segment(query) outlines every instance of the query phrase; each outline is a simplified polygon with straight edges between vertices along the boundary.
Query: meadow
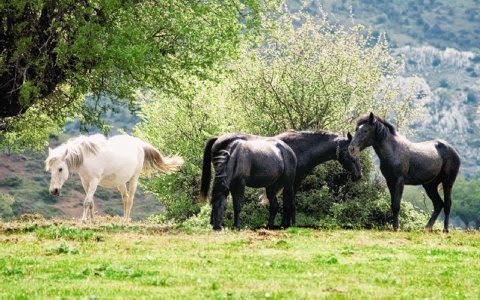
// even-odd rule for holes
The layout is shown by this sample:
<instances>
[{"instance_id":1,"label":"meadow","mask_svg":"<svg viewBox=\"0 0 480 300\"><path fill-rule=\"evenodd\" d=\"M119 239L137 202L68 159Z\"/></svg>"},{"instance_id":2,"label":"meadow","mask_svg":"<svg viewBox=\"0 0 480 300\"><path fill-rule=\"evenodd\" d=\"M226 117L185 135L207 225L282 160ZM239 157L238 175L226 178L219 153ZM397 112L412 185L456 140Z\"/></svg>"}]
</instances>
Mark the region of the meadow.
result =
<instances>
[{"instance_id":1,"label":"meadow","mask_svg":"<svg viewBox=\"0 0 480 300\"><path fill-rule=\"evenodd\" d=\"M480 295L480 233L476 231L453 231L446 235L438 231L432 233L353 230L326 230L299 228L284 230L250 230L214 232L208 229L192 231L176 227L136 223L125 227L116 221L105 221L94 226L82 226L75 222L25 220L0 224L0 298L22 299L55 298L110 299L114 298L146 299L264 299L369 298L443 298L478 299Z\"/></svg>"}]
</instances>

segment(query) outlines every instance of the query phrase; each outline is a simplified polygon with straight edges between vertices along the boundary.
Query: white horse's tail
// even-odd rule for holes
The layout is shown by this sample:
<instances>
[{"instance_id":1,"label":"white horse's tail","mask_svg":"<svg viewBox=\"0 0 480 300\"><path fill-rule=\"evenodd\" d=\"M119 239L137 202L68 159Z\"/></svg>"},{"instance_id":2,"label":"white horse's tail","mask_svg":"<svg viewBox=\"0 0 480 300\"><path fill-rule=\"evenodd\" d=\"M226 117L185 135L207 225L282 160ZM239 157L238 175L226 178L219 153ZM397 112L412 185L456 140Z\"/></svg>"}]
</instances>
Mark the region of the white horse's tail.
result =
<instances>
[{"instance_id":1,"label":"white horse's tail","mask_svg":"<svg viewBox=\"0 0 480 300\"><path fill-rule=\"evenodd\" d=\"M144 165L143 170L148 172L149 171L155 170L159 171L163 173L170 174L175 172L179 170L184 163L184 159L179 156L164 156L154 147L148 143L144 143L143 148L145 156L144 161Z\"/></svg>"}]
</instances>

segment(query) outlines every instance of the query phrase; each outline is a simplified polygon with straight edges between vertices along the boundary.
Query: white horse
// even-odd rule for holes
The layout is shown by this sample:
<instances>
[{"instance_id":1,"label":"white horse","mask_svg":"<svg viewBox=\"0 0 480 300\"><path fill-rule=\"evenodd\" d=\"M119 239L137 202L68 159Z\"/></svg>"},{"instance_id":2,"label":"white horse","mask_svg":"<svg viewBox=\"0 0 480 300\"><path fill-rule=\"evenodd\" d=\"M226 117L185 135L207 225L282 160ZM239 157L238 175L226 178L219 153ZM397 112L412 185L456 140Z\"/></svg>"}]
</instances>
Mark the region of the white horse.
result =
<instances>
[{"instance_id":1,"label":"white horse","mask_svg":"<svg viewBox=\"0 0 480 300\"><path fill-rule=\"evenodd\" d=\"M121 193L124 209L124 222L128 223L130 219L130 214L139 177L142 171L158 171L169 174L178 170L184 162L182 158L177 156L165 157L154 147L138 138L127 135L117 135L108 139L100 134L89 136L80 136L69 140L65 143L53 149L49 148L49 155L45 162L46 171L51 171L50 194L58 196L60 193L60 189L68 178L70 171L78 173L86 194L83 211L82 222L86 222L88 217L94 222L94 204L93 197L98 185L107 188L117 188Z\"/></svg>"}]
</instances>

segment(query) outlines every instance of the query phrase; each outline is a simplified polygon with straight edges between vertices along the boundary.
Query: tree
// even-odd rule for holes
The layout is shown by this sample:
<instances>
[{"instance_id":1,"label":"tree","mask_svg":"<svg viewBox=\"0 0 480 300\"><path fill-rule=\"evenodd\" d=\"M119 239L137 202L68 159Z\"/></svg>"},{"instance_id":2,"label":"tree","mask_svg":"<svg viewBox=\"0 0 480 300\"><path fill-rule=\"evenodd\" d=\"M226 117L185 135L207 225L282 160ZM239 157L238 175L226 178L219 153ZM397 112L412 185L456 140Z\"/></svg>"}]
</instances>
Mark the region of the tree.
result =
<instances>
[{"instance_id":1,"label":"tree","mask_svg":"<svg viewBox=\"0 0 480 300\"><path fill-rule=\"evenodd\" d=\"M232 91L233 97L242 103L247 116L257 116L251 119L256 132L271 134L290 129L325 129L345 131L352 128L354 124L353 120L360 114L374 111L381 115L395 118L400 126L405 124L413 110L412 100L415 98L408 94L401 98L400 88L395 81L401 63L388 54L388 44L382 36L377 40L372 37L367 29L360 25L347 27L331 25L327 19L314 19L308 15L302 13L292 16L286 14L275 21L274 30L268 35L260 36L257 42L261 47L247 46L249 50L244 52L243 59L236 64L235 73L235 85Z\"/></svg>"},{"instance_id":2,"label":"tree","mask_svg":"<svg viewBox=\"0 0 480 300\"><path fill-rule=\"evenodd\" d=\"M44 143L53 126L63 125L67 117L76 116L88 123L100 123L99 116L117 102L124 99L129 103L135 103L134 93L139 89L157 89L174 94L180 92L179 79L186 76L210 77L209 68L235 55L241 36L258 27L261 2L251 0L203 1L176 0L172 1L64 0L13 0L0 2L0 131L17 133L0 139L3 143L12 144L17 139L26 137L22 132L31 130L30 122L36 122L37 134L28 141L38 146L38 142ZM91 94L99 101L102 95L108 95L109 102L98 101L89 107L84 101L85 94Z\"/></svg>"}]
</instances>

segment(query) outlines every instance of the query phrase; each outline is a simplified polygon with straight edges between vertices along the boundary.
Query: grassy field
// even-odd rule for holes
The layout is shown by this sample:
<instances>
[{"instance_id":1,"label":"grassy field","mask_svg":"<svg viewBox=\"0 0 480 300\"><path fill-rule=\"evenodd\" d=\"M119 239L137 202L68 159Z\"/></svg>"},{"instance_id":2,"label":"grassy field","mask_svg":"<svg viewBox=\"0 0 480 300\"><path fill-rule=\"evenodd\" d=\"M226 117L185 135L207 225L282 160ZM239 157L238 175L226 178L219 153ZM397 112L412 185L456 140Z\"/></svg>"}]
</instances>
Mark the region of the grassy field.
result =
<instances>
[{"instance_id":1,"label":"grassy field","mask_svg":"<svg viewBox=\"0 0 480 300\"><path fill-rule=\"evenodd\" d=\"M171 228L141 224L124 227L115 223L84 227L71 223L45 222L41 224L29 221L21 223L1 223L0 244L0 298L30 299L35 298L111 298L202 299L244 298L251 299L373 298L465 298L476 299L480 298L480 233L472 231L454 231L447 235L440 233L372 231L329 231L295 228L283 231L227 231L218 233L207 230L193 233Z\"/></svg>"}]
</instances>

